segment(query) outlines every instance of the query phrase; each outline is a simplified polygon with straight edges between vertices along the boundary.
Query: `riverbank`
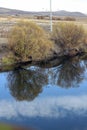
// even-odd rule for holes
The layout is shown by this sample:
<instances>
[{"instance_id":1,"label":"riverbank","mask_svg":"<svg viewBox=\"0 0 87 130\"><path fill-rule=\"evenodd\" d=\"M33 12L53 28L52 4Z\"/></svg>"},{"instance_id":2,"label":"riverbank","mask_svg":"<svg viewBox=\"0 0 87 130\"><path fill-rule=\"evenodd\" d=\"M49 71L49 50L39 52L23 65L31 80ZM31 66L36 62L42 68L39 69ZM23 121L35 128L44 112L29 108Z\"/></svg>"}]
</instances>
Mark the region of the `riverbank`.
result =
<instances>
[{"instance_id":1,"label":"riverbank","mask_svg":"<svg viewBox=\"0 0 87 130\"><path fill-rule=\"evenodd\" d=\"M1 41L0 46L0 71L7 71L11 70L15 68L20 68L22 66L29 66L29 64L32 65L30 64L34 65L41 64L41 65L47 63L48 68L52 63L52 67L60 64L63 60L67 58L71 58L76 56L79 55L84 54L86 53L84 49L85 48L87 48L87 46L84 46L84 48L79 50L74 49L66 51L64 51L62 52L56 45L53 52L52 50L52 54L46 59L41 60L43 59L38 60L38 59L33 60L31 59L28 61L16 62L12 61L13 53L13 52L9 50L8 45L7 38L0 38L0 43Z\"/></svg>"},{"instance_id":2,"label":"riverbank","mask_svg":"<svg viewBox=\"0 0 87 130\"><path fill-rule=\"evenodd\" d=\"M76 56L76 55L80 55L87 52L87 37L86 39L87 33L85 33L84 28L81 27L83 26L77 26L76 24L70 23L65 23L55 24L53 28L55 29L53 31L50 35L50 33L45 31L39 26L35 23L22 21L17 24L9 31L7 33L11 35L3 35L4 36L0 38L0 70L3 71L4 66L9 66L13 68L18 67L24 66L30 63L36 63L34 64L43 63L47 63L54 60L54 59L58 59L58 63L59 63L66 57L70 58ZM9 71L9 68L6 67L6 71L8 69Z\"/></svg>"}]
</instances>

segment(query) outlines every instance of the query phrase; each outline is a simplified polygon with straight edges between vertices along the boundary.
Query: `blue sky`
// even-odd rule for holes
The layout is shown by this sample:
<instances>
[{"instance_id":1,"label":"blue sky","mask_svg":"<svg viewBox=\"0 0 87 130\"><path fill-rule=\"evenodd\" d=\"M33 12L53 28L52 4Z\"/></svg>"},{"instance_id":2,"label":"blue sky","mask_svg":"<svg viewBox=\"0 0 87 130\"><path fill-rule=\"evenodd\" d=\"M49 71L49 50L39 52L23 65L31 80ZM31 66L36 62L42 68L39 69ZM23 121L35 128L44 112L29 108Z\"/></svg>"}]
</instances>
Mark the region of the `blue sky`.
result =
<instances>
[{"instance_id":1,"label":"blue sky","mask_svg":"<svg viewBox=\"0 0 87 130\"><path fill-rule=\"evenodd\" d=\"M8 8L17 9L29 11L49 11L49 4L50 0L0 0L0 7L4 7ZM61 10L74 11L79 11L85 13L87 13L87 0L52 0L52 7L53 11L57 10Z\"/></svg>"}]
</instances>

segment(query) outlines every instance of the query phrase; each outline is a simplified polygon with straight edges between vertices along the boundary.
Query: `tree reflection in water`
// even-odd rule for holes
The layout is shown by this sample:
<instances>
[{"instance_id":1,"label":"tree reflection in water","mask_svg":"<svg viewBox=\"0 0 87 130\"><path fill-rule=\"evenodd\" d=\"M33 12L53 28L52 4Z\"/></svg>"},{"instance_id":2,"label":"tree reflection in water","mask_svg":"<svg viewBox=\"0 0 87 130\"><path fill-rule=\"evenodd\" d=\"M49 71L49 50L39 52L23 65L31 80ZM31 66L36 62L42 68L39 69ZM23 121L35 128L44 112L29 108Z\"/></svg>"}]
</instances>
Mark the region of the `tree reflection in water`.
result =
<instances>
[{"instance_id":1,"label":"tree reflection in water","mask_svg":"<svg viewBox=\"0 0 87 130\"><path fill-rule=\"evenodd\" d=\"M44 70L39 68L38 70L38 68L34 70L29 70L21 69L10 72L8 78L9 83L8 84L10 85L8 85L12 96L16 98L15 99L20 101L24 100L28 100L30 101L34 99L34 98L38 96L38 94L42 92L42 87L47 84L47 76Z\"/></svg>"},{"instance_id":2,"label":"tree reflection in water","mask_svg":"<svg viewBox=\"0 0 87 130\"><path fill-rule=\"evenodd\" d=\"M80 82L84 79L84 73L86 65L84 64L86 61L83 63L77 56L76 58L65 61L60 66L47 69L46 68L34 67L36 69L31 69L29 68L28 70L22 69L16 70L12 72L10 72L8 78L9 82L8 84L11 94L11 95L15 97L15 99L20 101L22 100L26 100L30 101L34 99L34 98L38 96L38 94L42 92L44 85L51 84L51 86L55 86L54 85L67 88L74 87L79 87Z\"/></svg>"},{"instance_id":3,"label":"tree reflection in water","mask_svg":"<svg viewBox=\"0 0 87 130\"><path fill-rule=\"evenodd\" d=\"M54 80L58 86L67 88L72 87L78 87L80 82L84 79L84 74L85 68L83 63L83 66L81 62L78 58L77 56L76 58L67 60L68 61L63 61L65 62L61 64L61 66L55 69L54 68L54 73L52 77L53 80L54 78ZM56 78L56 82L55 80Z\"/></svg>"}]
</instances>

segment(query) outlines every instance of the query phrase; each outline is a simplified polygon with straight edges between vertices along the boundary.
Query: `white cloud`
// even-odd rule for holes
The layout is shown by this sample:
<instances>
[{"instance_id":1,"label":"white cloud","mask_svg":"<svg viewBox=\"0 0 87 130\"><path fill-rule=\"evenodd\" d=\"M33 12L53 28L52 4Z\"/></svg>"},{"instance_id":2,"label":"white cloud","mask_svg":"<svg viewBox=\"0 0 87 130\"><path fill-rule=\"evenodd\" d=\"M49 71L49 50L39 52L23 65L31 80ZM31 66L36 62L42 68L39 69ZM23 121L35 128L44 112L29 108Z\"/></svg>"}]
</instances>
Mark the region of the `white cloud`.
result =
<instances>
[{"instance_id":1,"label":"white cloud","mask_svg":"<svg viewBox=\"0 0 87 130\"><path fill-rule=\"evenodd\" d=\"M44 99L42 98L38 100L39 99L37 99L32 102L20 102L12 101L14 102L6 101L0 101L0 118L3 118L1 117L8 119L14 118L14 117L18 119L19 115L23 116L24 117L30 117L28 118L34 117L38 117L36 116L42 117L55 118L66 117L69 111L70 112L76 114L76 115L87 116L87 96L66 96L64 97L58 97L60 98L52 97L51 98L49 97Z\"/></svg>"},{"instance_id":2,"label":"white cloud","mask_svg":"<svg viewBox=\"0 0 87 130\"><path fill-rule=\"evenodd\" d=\"M4 101L0 101L0 106L1 104L0 111L0 118L5 118L9 119L13 117L17 117L17 115L16 110L14 106L15 104L10 102Z\"/></svg>"}]
</instances>

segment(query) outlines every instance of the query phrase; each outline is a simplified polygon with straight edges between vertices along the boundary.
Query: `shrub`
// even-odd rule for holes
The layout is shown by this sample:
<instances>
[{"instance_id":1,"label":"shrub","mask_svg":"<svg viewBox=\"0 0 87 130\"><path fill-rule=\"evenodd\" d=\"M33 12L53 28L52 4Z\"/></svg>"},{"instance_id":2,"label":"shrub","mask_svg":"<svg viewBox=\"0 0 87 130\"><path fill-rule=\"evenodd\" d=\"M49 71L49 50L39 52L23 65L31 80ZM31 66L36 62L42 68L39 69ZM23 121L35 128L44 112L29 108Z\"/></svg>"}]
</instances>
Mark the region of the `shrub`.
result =
<instances>
[{"instance_id":1,"label":"shrub","mask_svg":"<svg viewBox=\"0 0 87 130\"><path fill-rule=\"evenodd\" d=\"M11 50L12 48L13 53L14 53L18 60L23 61L28 61L30 58L34 60L44 59L46 57L50 56L51 51L50 51L53 46L52 42L48 39L48 36L44 30L40 27L34 23L28 22L24 22L22 21L20 22L14 27L13 28L10 32L9 35L9 45Z\"/></svg>"},{"instance_id":2,"label":"shrub","mask_svg":"<svg viewBox=\"0 0 87 130\"><path fill-rule=\"evenodd\" d=\"M65 17L64 20L69 21L76 21L76 18L72 17Z\"/></svg>"},{"instance_id":3,"label":"shrub","mask_svg":"<svg viewBox=\"0 0 87 130\"><path fill-rule=\"evenodd\" d=\"M58 23L54 25L52 35L52 39L56 44L57 46L58 44L58 48L59 47L63 50L67 49L71 49L75 47L80 48L78 47L85 43L85 41L86 37L85 32L82 26L79 26L72 23Z\"/></svg>"},{"instance_id":4,"label":"shrub","mask_svg":"<svg viewBox=\"0 0 87 130\"><path fill-rule=\"evenodd\" d=\"M53 15L52 20L63 20L59 17L56 17L54 16Z\"/></svg>"},{"instance_id":5,"label":"shrub","mask_svg":"<svg viewBox=\"0 0 87 130\"><path fill-rule=\"evenodd\" d=\"M45 16L37 16L37 19L45 19Z\"/></svg>"}]
</instances>

